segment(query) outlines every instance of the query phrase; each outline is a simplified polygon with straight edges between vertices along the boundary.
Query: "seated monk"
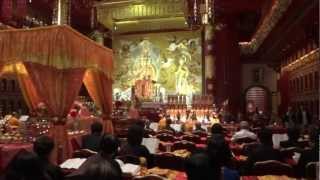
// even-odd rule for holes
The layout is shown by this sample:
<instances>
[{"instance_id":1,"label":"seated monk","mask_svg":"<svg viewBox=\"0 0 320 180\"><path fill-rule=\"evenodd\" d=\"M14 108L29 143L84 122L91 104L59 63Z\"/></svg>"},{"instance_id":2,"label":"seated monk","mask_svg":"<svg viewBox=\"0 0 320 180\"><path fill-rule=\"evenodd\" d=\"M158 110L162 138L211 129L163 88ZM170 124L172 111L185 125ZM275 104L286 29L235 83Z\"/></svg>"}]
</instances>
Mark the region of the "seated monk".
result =
<instances>
[{"instance_id":1,"label":"seated monk","mask_svg":"<svg viewBox=\"0 0 320 180\"><path fill-rule=\"evenodd\" d=\"M8 125L10 129L15 129L19 128L20 124L19 120L14 116L12 116L8 119L7 124Z\"/></svg>"},{"instance_id":2,"label":"seated monk","mask_svg":"<svg viewBox=\"0 0 320 180\"><path fill-rule=\"evenodd\" d=\"M213 112L212 117L210 117L210 121L212 125L218 123L220 123L220 120L217 113Z\"/></svg>"}]
</instances>

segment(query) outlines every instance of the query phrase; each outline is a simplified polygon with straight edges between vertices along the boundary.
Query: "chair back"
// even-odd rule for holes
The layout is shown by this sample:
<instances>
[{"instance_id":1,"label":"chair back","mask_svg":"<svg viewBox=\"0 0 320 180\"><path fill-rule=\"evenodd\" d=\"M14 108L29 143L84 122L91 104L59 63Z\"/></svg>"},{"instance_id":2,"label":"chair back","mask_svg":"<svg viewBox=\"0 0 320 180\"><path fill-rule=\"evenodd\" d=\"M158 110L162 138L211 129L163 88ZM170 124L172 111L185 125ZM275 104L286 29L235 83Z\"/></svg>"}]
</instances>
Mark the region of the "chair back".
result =
<instances>
[{"instance_id":1,"label":"chair back","mask_svg":"<svg viewBox=\"0 0 320 180\"><path fill-rule=\"evenodd\" d=\"M159 131L158 130L157 134L169 134L173 135L175 133L173 131L164 129Z\"/></svg>"},{"instance_id":2,"label":"chair back","mask_svg":"<svg viewBox=\"0 0 320 180\"><path fill-rule=\"evenodd\" d=\"M311 162L307 164L305 170L305 174L307 179L317 179L315 178L319 177L319 171L316 170L319 170L319 162Z\"/></svg>"},{"instance_id":3,"label":"chair back","mask_svg":"<svg viewBox=\"0 0 320 180\"><path fill-rule=\"evenodd\" d=\"M197 131L193 132L193 134L201 137L207 137L208 135L206 132L202 131Z\"/></svg>"},{"instance_id":4,"label":"chair back","mask_svg":"<svg viewBox=\"0 0 320 180\"><path fill-rule=\"evenodd\" d=\"M161 141L166 142L171 142L175 141L175 137L171 134L163 133L162 134L158 134L156 137Z\"/></svg>"},{"instance_id":5,"label":"chair back","mask_svg":"<svg viewBox=\"0 0 320 180\"><path fill-rule=\"evenodd\" d=\"M127 138L128 130L129 129L119 129L119 131L117 133L117 137L120 138Z\"/></svg>"},{"instance_id":6,"label":"chair back","mask_svg":"<svg viewBox=\"0 0 320 180\"><path fill-rule=\"evenodd\" d=\"M201 139L200 136L196 135L185 135L180 138L183 140L189 141L195 143L200 143Z\"/></svg>"},{"instance_id":7,"label":"chair back","mask_svg":"<svg viewBox=\"0 0 320 180\"><path fill-rule=\"evenodd\" d=\"M161 153L163 154L158 154L154 155L154 165L160 168L169 169L180 171L183 171L184 169L184 159L181 157L176 156L170 153Z\"/></svg>"},{"instance_id":8,"label":"chair back","mask_svg":"<svg viewBox=\"0 0 320 180\"><path fill-rule=\"evenodd\" d=\"M156 175L147 175L145 176L138 176L133 178L133 180L166 180L166 178Z\"/></svg>"},{"instance_id":9,"label":"chair back","mask_svg":"<svg viewBox=\"0 0 320 180\"><path fill-rule=\"evenodd\" d=\"M73 158L87 158L93 155L97 154L98 153L87 149L80 149L75 151L74 151L72 155Z\"/></svg>"},{"instance_id":10,"label":"chair back","mask_svg":"<svg viewBox=\"0 0 320 180\"><path fill-rule=\"evenodd\" d=\"M299 152L299 154L302 150L300 148L296 147L287 147L289 148L284 148L280 150L281 156L285 158L292 158L292 156L293 156L295 152Z\"/></svg>"},{"instance_id":11,"label":"chair back","mask_svg":"<svg viewBox=\"0 0 320 180\"><path fill-rule=\"evenodd\" d=\"M140 165L140 158L136 156L130 155L125 155L123 156L118 156L115 158L119 159L125 163L136 164L136 165Z\"/></svg>"},{"instance_id":12,"label":"chair back","mask_svg":"<svg viewBox=\"0 0 320 180\"><path fill-rule=\"evenodd\" d=\"M189 151L190 152L194 152L196 148L195 144L192 142L184 140L176 142L173 145L172 149L173 151L178 150L185 149Z\"/></svg>"},{"instance_id":13,"label":"chair back","mask_svg":"<svg viewBox=\"0 0 320 180\"><path fill-rule=\"evenodd\" d=\"M292 166L289 165L275 160L267 160L269 161L256 162L254 165L252 173L255 175L259 176L268 175L286 175L292 177L294 174Z\"/></svg>"},{"instance_id":14,"label":"chair back","mask_svg":"<svg viewBox=\"0 0 320 180\"><path fill-rule=\"evenodd\" d=\"M250 137L244 137L246 138L241 138L236 140L235 142L238 144L251 143L256 142L256 140L254 139L248 138Z\"/></svg>"}]
</instances>

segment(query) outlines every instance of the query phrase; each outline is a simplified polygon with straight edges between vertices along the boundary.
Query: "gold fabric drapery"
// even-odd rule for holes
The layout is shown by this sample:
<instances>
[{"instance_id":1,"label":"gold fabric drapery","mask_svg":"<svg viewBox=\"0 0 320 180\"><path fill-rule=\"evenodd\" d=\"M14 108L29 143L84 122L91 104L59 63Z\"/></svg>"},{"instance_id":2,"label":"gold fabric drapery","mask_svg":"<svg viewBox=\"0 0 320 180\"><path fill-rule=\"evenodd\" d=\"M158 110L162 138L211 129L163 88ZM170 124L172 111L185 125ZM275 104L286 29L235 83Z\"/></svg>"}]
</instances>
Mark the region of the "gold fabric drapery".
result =
<instances>
[{"instance_id":1,"label":"gold fabric drapery","mask_svg":"<svg viewBox=\"0 0 320 180\"><path fill-rule=\"evenodd\" d=\"M93 68L105 73L111 79L113 65L112 62L112 50L99 45L95 42L74 30L68 26L62 25L64 26L52 26L28 29L13 29L0 31L0 64L10 64L15 63L18 61L35 63L54 67L58 69L81 68Z\"/></svg>"},{"instance_id":2,"label":"gold fabric drapery","mask_svg":"<svg viewBox=\"0 0 320 180\"><path fill-rule=\"evenodd\" d=\"M15 75L19 84L21 92L30 111L35 111L37 107L37 106L41 101L35 88L23 63L19 63L3 66L4 67L0 68L0 78L2 74L3 75L7 74L10 75Z\"/></svg>"},{"instance_id":3,"label":"gold fabric drapery","mask_svg":"<svg viewBox=\"0 0 320 180\"><path fill-rule=\"evenodd\" d=\"M73 103L77 96L79 92L82 82L83 75L85 70L83 69L76 69L60 70L53 67L44 66L39 64L31 63L25 63L26 68L33 83L40 97L46 97L42 99L47 106L49 111L50 115L61 118L66 117L66 116L71 108Z\"/></svg>"},{"instance_id":4,"label":"gold fabric drapery","mask_svg":"<svg viewBox=\"0 0 320 180\"><path fill-rule=\"evenodd\" d=\"M108 92L112 92L112 80L107 77L102 73L98 71L91 69L89 69L85 74L83 81L90 95L90 96L103 113L104 124L104 128L105 132L112 134L114 133L112 121L111 122L110 116L112 109L112 96L113 95Z\"/></svg>"},{"instance_id":5,"label":"gold fabric drapery","mask_svg":"<svg viewBox=\"0 0 320 180\"><path fill-rule=\"evenodd\" d=\"M50 113L53 116L59 117L59 121L66 117L71 107L79 92L82 82L83 75L85 71L84 69L77 69L59 70L53 67L44 66L39 64L31 63L25 63L27 69L39 95L47 98L42 98L47 106ZM63 151L60 158L63 159L69 158L71 154L68 144L67 139L67 132L65 124L64 125L65 121L57 123L54 127L54 131L52 131L55 141L59 146L63 147Z\"/></svg>"},{"instance_id":6,"label":"gold fabric drapery","mask_svg":"<svg viewBox=\"0 0 320 180\"><path fill-rule=\"evenodd\" d=\"M17 69L15 65L21 63L25 68L27 73L22 76L18 75L18 80L21 88L30 107L34 106L33 95L35 94L45 102L49 111L49 115L58 117L53 134L56 143L56 147L63 147L63 155L68 155L67 135L66 126L62 120L67 114L81 86L86 69L93 69L100 74L100 78L106 78L100 82L112 82L111 79L113 65L112 62L112 50L99 45L93 41L67 26L62 26L55 26L27 29L13 29L0 31L0 70L2 66L13 65L14 73ZM108 102L99 104L107 104L108 108L104 108L106 113L111 113L112 101L110 101L112 96L112 83L105 83L103 92L107 96L102 101L107 100ZM95 83L91 85L99 85L99 83Z\"/></svg>"}]
</instances>

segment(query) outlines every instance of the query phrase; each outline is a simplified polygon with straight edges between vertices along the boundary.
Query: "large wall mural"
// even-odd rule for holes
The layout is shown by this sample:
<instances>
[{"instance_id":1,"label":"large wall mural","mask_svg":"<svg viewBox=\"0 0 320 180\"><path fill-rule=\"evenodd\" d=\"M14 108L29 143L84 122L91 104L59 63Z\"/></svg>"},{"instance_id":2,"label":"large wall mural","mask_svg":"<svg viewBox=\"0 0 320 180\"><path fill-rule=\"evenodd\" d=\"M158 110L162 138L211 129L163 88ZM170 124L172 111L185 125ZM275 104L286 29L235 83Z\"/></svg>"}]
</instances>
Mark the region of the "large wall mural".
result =
<instances>
[{"instance_id":1,"label":"large wall mural","mask_svg":"<svg viewBox=\"0 0 320 180\"><path fill-rule=\"evenodd\" d=\"M147 97L162 96L173 94L189 95L201 93L202 83L202 69L201 46L201 37L200 32L173 32L171 33L163 33L136 35L118 36L113 41L113 46L115 63L114 82L114 92L120 99L129 99L131 96L131 90L133 86L137 86L137 83L144 80L149 80L153 84L152 92L148 92Z\"/></svg>"}]
</instances>

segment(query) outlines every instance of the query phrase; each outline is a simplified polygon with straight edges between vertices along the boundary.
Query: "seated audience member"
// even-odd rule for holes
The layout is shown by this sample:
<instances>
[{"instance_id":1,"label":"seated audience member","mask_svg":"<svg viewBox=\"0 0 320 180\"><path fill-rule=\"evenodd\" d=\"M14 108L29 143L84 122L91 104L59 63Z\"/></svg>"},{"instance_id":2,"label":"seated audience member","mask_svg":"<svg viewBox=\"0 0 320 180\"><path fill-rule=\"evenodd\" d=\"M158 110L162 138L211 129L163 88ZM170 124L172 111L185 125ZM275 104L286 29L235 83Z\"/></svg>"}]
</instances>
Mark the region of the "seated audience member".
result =
<instances>
[{"instance_id":1,"label":"seated audience member","mask_svg":"<svg viewBox=\"0 0 320 180\"><path fill-rule=\"evenodd\" d=\"M247 121L244 121L240 122L240 131L237 132L232 136L231 141L235 142L240 139L247 138L251 138L249 139L255 140L257 138L256 134L250 131L249 128L249 123Z\"/></svg>"},{"instance_id":2,"label":"seated audience member","mask_svg":"<svg viewBox=\"0 0 320 180\"><path fill-rule=\"evenodd\" d=\"M212 135L216 134L220 134L224 136L224 129L221 125L220 123L216 123L212 125L211 129L211 133Z\"/></svg>"},{"instance_id":3,"label":"seated audience member","mask_svg":"<svg viewBox=\"0 0 320 180\"><path fill-rule=\"evenodd\" d=\"M193 132L194 122L193 120L189 119L182 125L182 128L183 132L188 133L192 133Z\"/></svg>"},{"instance_id":4,"label":"seated audience member","mask_svg":"<svg viewBox=\"0 0 320 180\"><path fill-rule=\"evenodd\" d=\"M95 164L91 164L88 168L84 174L85 179L90 180L121 180L122 178L121 172L118 171L110 162L106 161L102 161L100 162Z\"/></svg>"},{"instance_id":5,"label":"seated audience member","mask_svg":"<svg viewBox=\"0 0 320 180\"><path fill-rule=\"evenodd\" d=\"M297 170L298 175L301 176L305 176L305 169L307 164L311 162L319 162L319 138L320 132L318 128L312 128L309 133L310 139L311 149L308 149L302 152L300 157L298 161Z\"/></svg>"},{"instance_id":6,"label":"seated audience member","mask_svg":"<svg viewBox=\"0 0 320 180\"><path fill-rule=\"evenodd\" d=\"M158 129L161 130L165 129L166 127L166 118L161 114L159 115L160 119L158 123L159 124Z\"/></svg>"},{"instance_id":7,"label":"seated audience member","mask_svg":"<svg viewBox=\"0 0 320 180\"><path fill-rule=\"evenodd\" d=\"M135 125L133 125L129 128L127 138L127 143L121 147L119 154L121 156L130 155L132 156L143 157L147 159L147 163L149 167L152 163L152 158L150 153L148 149L143 145L141 145L143 138L144 130L142 127Z\"/></svg>"},{"instance_id":8,"label":"seated audience member","mask_svg":"<svg viewBox=\"0 0 320 180\"><path fill-rule=\"evenodd\" d=\"M195 125L195 131L202 132L206 132L206 130L201 127L201 123L199 122L198 121Z\"/></svg>"},{"instance_id":9,"label":"seated audience member","mask_svg":"<svg viewBox=\"0 0 320 180\"><path fill-rule=\"evenodd\" d=\"M249 169L253 167L254 163L264 161L271 160L275 160L280 161L282 160L281 156L280 151L277 150L273 148L272 133L273 132L269 129L262 129L258 134L258 138L260 142L260 143L256 148L252 150L252 153L250 153L247 160L248 166Z\"/></svg>"},{"instance_id":10,"label":"seated audience member","mask_svg":"<svg viewBox=\"0 0 320 180\"><path fill-rule=\"evenodd\" d=\"M139 112L137 108L134 104L132 104L129 109L128 116L129 119L134 119L135 120L139 119L140 115Z\"/></svg>"},{"instance_id":11,"label":"seated audience member","mask_svg":"<svg viewBox=\"0 0 320 180\"><path fill-rule=\"evenodd\" d=\"M51 157L54 147L54 143L53 139L52 139L47 136L41 136L37 138L33 145L33 149L40 159L41 166L43 167L46 173L50 176L52 180L59 180L63 179L63 175L62 171L59 166L57 166L50 162Z\"/></svg>"},{"instance_id":12,"label":"seated audience member","mask_svg":"<svg viewBox=\"0 0 320 180\"><path fill-rule=\"evenodd\" d=\"M222 168L223 179L232 180L239 180L240 178L239 173L236 171L231 169L232 159L232 154L228 144L225 140L223 135L219 134L214 134L208 141L208 143L207 152L210 159L210 162L212 166L217 166Z\"/></svg>"},{"instance_id":13,"label":"seated audience member","mask_svg":"<svg viewBox=\"0 0 320 180\"><path fill-rule=\"evenodd\" d=\"M117 153L119 145L119 142L117 138L112 135L108 135L106 134L102 136L100 144L100 149L99 153L90 157L81 165L79 169L69 175L67 179L81 179L86 180L85 176L85 172L87 172L89 168L92 164L98 164L98 163L106 161L110 163L115 170L120 174L122 174L121 168L120 167L117 161L114 160L115 157Z\"/></svg>"},{"instance_id":14,"label":"seated audience member","mask_svg":"<svg viewBox=\"0 0 320 180\"><path fill-rule=\"evenodd\" d=\"M171 127L172 121L170 118L167 118L166 121L166 125L165 130L171 131L174 132L176 131Z\"/></svg>"},{"instance_id":15,"label":"seated audience member","mask_svg":"<svg viewBox=\"0 0 320 180\"><path fill-rule=\"evenodd\" d=\"M36 154L29 152L25 150L22 150L12 159L7 168L5 172L5 180L51 180L51 179L46 173L43 166L42 165L39 158Z\"/></svg>"},{"instance_id":16,"label":"seated audience member","mask_svg":"<svg viewBox=\"0 0 320 180\"><path fill-rule=\"evenodd\" d=\"M189 180L208 180L219 179L221 175L221 171L220 168L216 168L211 166L209 159L209 158L206 154L202 153L199 153L197 154L192 155L186 160L185 165L185 169L188 179Z\"/></svg>"},{"instance_id":17,"label":"seated audience member","mask_svg":"<svg viewBox=\"0 0 320 180\"><path fill-rule=\"evenodd\" d=\"M98 152L100 147L100 143L102 135L101 135L103 130L103 126L102 124L98 122L93 122L91 126L91 134L85 135L82 138L82 149L88 149L93 151Z\"/></svg>"},{"instance_id":18,"label":"seated audience member","mask_svg":"<svg viewBox=\"0 0 320 180\"><path fill-rule=\"evenodd\" d=\"M300 132L298 128L289 128L288 131L288 139L289 140L280 142L280 146L283 148L293 147L297 147L299 146L298 141L298 140L300 136Z\"/></svg>"}]
</instances>

